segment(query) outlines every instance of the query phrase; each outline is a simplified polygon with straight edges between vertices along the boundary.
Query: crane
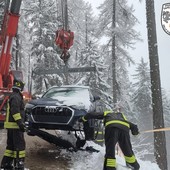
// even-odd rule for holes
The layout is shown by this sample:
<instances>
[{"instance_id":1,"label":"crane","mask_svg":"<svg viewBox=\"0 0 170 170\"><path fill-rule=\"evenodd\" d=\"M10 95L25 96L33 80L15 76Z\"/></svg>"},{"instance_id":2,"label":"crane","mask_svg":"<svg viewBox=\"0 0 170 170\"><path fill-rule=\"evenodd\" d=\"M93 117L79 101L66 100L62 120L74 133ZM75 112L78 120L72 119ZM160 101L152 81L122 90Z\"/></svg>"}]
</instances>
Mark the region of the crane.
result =
<instances>
[{"instance_id":1,"label":"crane","mask_svg":"<svg viewBox=\"0 0 170 170\"><path fill-rule=\"evenodd\" d=\"M20 17L19 13L22 0L15 0L9 1L11 0L7 0L5 1L5 5L4 16L3 21L1 29L0 38L1 51L0 56L0 124L2 124L3 123L5 119L5 115L6 109L5 105L8 99L11 92L11 89L13 85L13 82L14 78L18 79L23 80L23 76L22 71L16 70L10 70L11 57L12 55L13 40L17 33L18 27L19 17Z\"/></svg>"},{"instance_id":2,"label":"crane","mask_svg":"<svg viewBox=\"0 0 170 170\"><path fill-rule=\"evenodd\" d=\"M12 54L13 40L17 33L19 20L20 15L19 15L21 3L22 3L22 0L4 0L6 1L5 8L5 12L2 26L1 30L0 39L1 50L0 57L0 127L2 127L2 125L5 119L6 109L6 103L11 93L11 89L13 85L13 81L15 78L18 79L23 80L23 75L21 71L17 70L10 70L11 56ZM63 27L56 32L56 37L55 41L56 43L62 51L61 58L64 62L66 62L70 56L68 51L73 44L74 34L69 28L68 23L67 0L61 0L62 8L62 15ZM72 148L74 152L75 151L76 151L85 145L86 139L80 139L76 132L75 137L77 138L76 145L75 147L73 144L66 140L56 136L48 133L39 129L30 128L29 123L25 122L27 125L27 134L29 134L37 136L45 140L50 143L53 143L57 145L68 149ZM92 152L91 148L87 148L86 150ZM93 151L98 152L98 151L93 149Z\"/></svg>"},{"instance_id":3,"label":"crane","mask_svg":"<svg viewBox=\"0 0 170 170\"><path fill-rule=\"evenodd\" d=\"M22 1L23 0L5 0L5 4L4 15L1 29L0 34L0 47L1 45L0 54L0 125L5 119L6 108L5 105L9 97L13 83L14 78L18 79L23 80L23 75L22 71L18 70L10 70L11 58L12 54L13 40L16 36L17 33L20 14L19 14ZM56 37L55 41L56 43L62 51L61 58L65 63L71 55L67 52L73 44L74 34L73 32L69 30L68 22L67 1L68 0L61 0L62 8L62 12L63 28L56 31ZM23 92L24 98L25 96L27 101L28 100L32 97L31 96L28 92Z\"/></svg>"}]
</instances>

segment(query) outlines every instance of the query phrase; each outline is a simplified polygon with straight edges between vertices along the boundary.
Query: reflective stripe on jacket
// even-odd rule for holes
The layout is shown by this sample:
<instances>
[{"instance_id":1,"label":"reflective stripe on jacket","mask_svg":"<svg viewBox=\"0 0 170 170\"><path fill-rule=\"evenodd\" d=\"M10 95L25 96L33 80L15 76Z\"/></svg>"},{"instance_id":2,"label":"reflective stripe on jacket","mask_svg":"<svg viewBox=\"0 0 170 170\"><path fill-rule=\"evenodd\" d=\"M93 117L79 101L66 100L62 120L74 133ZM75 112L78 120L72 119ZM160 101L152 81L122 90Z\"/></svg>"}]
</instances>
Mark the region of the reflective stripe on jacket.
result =
<instances>
[{"instance_id":1,"label":"reflective stripe on jacket","mask_svg":"<svg viewBox=\"0 0 170 170\"><path fill-rule=\"evenodd\" d=\"M19 129L19 127L17 123L16 124L15 120L10 120L10 113L9 109L10 111L9 100L7 103L7 108L6 119L4 123L4 128L9 129L7 128L12 129Z\"/></svg>"},{"instance_id":2,"label":"reflective stripe on jacket","mask_svg":"<svg viewBox=\"0 0 170 170\"><path fill-rule=\"evenodd\" d=\"M130 126L131 123L127 121L127 120L123 113L122 112L106 111L104 112L90 112L85 115L82 119L83 121L87 121L89 119L102 119L104 120L104 124L106 128L109 127L116 127L124 130L129 132Z\"/></svg>"},{"instance_id":3,"label":"reflective stripe on jacket","mask_svg":"<svg viewBox=\"0 0 170 170\"><path fill-rule=\"evenodd\" d=\"M19 129L18 123L19 121L23 121L24 119L24 105L22 95L19 93L13 92L10 97L8 102L7 103L7 108L6 119L4 123L4 128L9 129Z\"/></svg>"},{"instance_id":4,"label":"reflective stripe on jacket","mask_svg":"<svg viewBox=\"0 0 170 170\"><path fill-rule=\"evenodd\" d=\"M129 131L130 127L130 125L123 113L120 112L106 111L104 113L104 124L106 128L109 127L116 127L124 130Z\"/></svg>"}]
</instances>

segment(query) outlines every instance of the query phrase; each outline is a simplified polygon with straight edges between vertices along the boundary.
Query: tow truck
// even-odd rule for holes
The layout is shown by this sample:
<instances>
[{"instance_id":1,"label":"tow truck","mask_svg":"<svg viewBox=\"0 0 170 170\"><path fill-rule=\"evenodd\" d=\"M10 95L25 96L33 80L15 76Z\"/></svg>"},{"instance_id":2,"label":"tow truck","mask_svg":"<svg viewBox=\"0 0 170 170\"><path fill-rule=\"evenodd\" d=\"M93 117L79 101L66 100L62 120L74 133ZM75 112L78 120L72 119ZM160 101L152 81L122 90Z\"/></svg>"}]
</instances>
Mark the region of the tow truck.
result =
<instances>
[{"instance_id":1,"label":"tow truck","mask_svg":"<svg viewBox=\"0 0 170 170\"><path fill-rule=\"evenodd\" d=\"M0 39L1 50L0 59L0 126L2 127L3 123L5 119L6 109L6 103L11 93L11 90L13 85L13 81L15 78L18 79L23 80L23 75L22 71L16 70L10 70L11 56L12 54L13 40L17 34L19 18L20 16L19 14L22 1L23 0L6 0L5 8L5 12L2 26L1 30ZM31 134L31 135L40 137L48 142L68 149L71 148L75 151L81 147L85 144L86 140L81 140L77 135L77 139L76 146L72 145L73 144L66 140L39 129L31 128L27 124L27 134ZM62 51L61 58L64 62L66 62L70 56L68 52L69 48L73 45L74 33L69 30L68 26L64 27L65 23L62 29L59 29L56 34L56 43ZM65 6L67 5L65 2Z\"/></svg>"}]
</instances>

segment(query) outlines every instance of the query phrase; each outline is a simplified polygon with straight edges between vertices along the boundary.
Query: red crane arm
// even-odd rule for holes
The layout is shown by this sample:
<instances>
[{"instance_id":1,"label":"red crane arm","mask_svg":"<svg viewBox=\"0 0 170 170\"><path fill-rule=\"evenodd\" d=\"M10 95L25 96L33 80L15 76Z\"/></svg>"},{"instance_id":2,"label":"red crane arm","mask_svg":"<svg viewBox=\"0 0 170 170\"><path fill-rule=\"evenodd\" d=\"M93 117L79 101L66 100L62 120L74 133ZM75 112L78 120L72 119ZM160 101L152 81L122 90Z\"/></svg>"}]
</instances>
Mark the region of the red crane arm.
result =
<instances>
[{"instance_id":1,"label":"red crane arm","mask_svg":"<svg viewBox=\"0 0 170 170\"><path fill-rule=\"evenodd\" d=\"M0 88L2 88L8 86L8 82L7 78L8 78L10 64L11 60L12 46L13 39L16 35L18 27L18 23L20 15L19 14L21 2L23 0L14 0L11 2L11 6L10 11L7 9L6 9L3 22L1 36L1 43L2 45L0 57ZM9 5L10 0L6 0L8 1L8 7Z\"/></svg>"}]
</instances>

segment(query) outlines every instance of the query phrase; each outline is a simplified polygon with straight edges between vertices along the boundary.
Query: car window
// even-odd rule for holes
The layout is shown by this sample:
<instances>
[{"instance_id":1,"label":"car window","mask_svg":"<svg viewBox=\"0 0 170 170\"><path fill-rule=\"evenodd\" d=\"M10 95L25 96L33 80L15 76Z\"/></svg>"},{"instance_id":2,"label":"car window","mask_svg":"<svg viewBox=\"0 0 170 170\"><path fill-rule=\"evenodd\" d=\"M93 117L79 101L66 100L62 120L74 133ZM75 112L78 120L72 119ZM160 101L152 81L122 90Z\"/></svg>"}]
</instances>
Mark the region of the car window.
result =
<instances>
[{"instance_id":1,"label":"car window","mask_svg":"<svg viewBox=\"0 0 170 170\"><path fill-rule=\"evenodd\" d=\"M82 97L83 94L86 94L87 96L87 92L89 96L89 92L88 89L84 88L70 87L72 88L68 87L70 88L66 88L62 87L64 88L53 88L46 92L43 96L43 98L50 98L55 99L59 97Z\"/></svg>"},{"instance_id":2,"label":"car window","mask_svg":"<svg viewBox=\"0 0 170 170\"><path fill-rule=\"evenodd\" d=\"M92 91L89 91L90 99L91 103L92 102L94 101L94 97L91 92Z\"/></svg>"}]
</instances>

